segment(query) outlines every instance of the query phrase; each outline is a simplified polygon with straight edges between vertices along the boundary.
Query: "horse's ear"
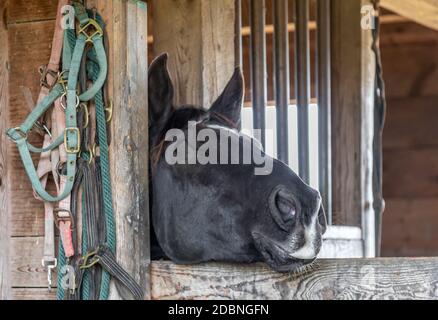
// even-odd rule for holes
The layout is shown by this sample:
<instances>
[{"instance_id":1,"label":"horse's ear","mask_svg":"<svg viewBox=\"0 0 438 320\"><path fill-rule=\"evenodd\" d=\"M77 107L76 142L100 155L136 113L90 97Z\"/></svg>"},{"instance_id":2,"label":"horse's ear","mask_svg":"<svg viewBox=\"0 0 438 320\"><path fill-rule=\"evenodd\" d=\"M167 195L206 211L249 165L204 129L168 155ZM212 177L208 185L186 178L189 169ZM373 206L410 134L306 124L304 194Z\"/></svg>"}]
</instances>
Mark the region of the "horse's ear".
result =
<instances>
[{"instance_id":1,"label":"horse's ear","mask_svg":"<svg viewBox=\"0 0 438 320\"><path fill-rule=\"evenodd\" d=\"M167 67L168 54L166 53L156 58L149 67L148 78L148 90L149 112L149 119L152 126L165 123L169 116L172 110L172 103L174 92L173 86Z\"/></svg>"},{"instance_id":2,"label":"horse's ear","mask_svg":"<svg viewBox=\"0 0 438 320\"><path fill-rule=\"evenodd\" d=\"M230 120L238 127L240 127L241 117L241 110L243 101L244 89L244 82L242 72L240 68L236 68L233 75L231 79L225 88L223 92L216 101L215 101L210 109L211 112L214 112L224 116Z\"/></svg>"}]
</instances>

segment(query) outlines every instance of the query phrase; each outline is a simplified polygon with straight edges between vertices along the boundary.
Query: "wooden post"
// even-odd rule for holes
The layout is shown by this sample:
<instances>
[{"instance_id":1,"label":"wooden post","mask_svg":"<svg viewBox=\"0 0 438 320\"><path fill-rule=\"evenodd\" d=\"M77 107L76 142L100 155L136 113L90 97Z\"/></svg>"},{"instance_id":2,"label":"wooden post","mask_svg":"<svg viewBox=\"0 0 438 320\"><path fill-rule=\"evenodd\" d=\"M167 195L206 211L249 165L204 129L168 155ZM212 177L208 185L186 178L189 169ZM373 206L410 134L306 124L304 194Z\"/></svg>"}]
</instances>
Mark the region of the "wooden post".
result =
<instances>
[{"instance_id":1,"label":"wooden post","mask_svg":"<svg viewBox=\"0 0 438 320\"><path fill-rule=\"evenodd\" d=\"M146 292L145 298L150 298L150 290L149 271L150 265L148 175L148 96L147 71L148 65L147 56L147 8L146 3L140 1L122 0L96 0L86 2L89 7L96 7L105 20L107 29L109 48L109 72L108 76L109 94L114 104L113 120L111 126L112 136L110 149L111 171L115 217L117 229L117 259L121 264L141 285ZM120 297L113 285L111 292L111 298L116 299Z\"/></svg>"},{"instance_id":2,"label":"wooden post","mask_svg":"<svg viewBox=\"0 0 438 320\"><path fill-rule=\"evenodd\" d=\"M361 29L361 7L371 3L367 0L332 0L332 134L333 205L333 214L334 224L356 226L362 226L365 243L365 257L373 257L375 251L374 240L374 221L372 184L373 152L373 125L375 60L371 48L372 35L370 30Z\"/></svg>"},{"instance_id":3,"label":"wooden post","mask_svg":"<svg viewBox=\"0 0 438 320\"><path fill-rule=\"evenodd\" d=\"M0 42L2 45L0 48L0 133L1 131L0 140L0 300L4 300L10 298L9 255L10 235L9 228L10 206L10 201L8 167L8 143L4 134L8 127L8 118L7 113L9 102L8 85L9 81L8 72L8 37L5 18L6 16L5 12L7 4L7 0L0 3Z\"/></svg>"},{"instance_id":4,"label":"wooden post","mask_svg":"<svg viewBox=\"0 0 438 320\"><path fill-rule=\"evenodd\" d=\"M154 10L154 54L158 55L164 52L169 52L169 67L175 88L175 105L192 104L208 108L223 90L239 61L236 61L235 46L235 0L199 0L195 1L185 0L174 1L170 0L154 0L153 4Z\"/></svg>"}]
</instances>

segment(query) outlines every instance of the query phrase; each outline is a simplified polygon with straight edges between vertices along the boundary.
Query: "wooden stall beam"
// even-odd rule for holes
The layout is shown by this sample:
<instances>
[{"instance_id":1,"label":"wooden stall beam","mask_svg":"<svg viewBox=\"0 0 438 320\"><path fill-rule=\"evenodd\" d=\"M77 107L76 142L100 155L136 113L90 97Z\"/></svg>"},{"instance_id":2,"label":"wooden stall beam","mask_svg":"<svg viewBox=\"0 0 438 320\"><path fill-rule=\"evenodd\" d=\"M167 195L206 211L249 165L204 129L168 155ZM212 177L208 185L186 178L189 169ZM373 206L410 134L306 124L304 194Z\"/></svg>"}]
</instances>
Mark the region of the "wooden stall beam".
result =
<instances>
[{"instance_id":1,"label":"wooden stall beam","mask_svg":"<svg viewBox=\"0 0 438 320\"><path fill-rule=\"evenodd\" d=\"M438 299L438 258L411 259L407 258L395 258L391 259L342 259L317 261L315 272L299 277L274 272L264 264L204 264L189 266L176 265L170 262L152 262L151 271L152 290L150 295L154 299L264 299L433 299ZM54 292L47 292L46 271L41 267L40 254L44 242L42 237L28 238L14 238L12 242L12 253L17 253L11 261L12 280L15 284L10 297L18 299L54 299ZM325 236L323 251L337 254L340 259L344 253L350 255L349 249L352 245L346 241L341 242L336 239L348 237L350 242L355 241L360 247L361 229L353 228L337 230L342 227L331 227ZM321 252L321 257L327 253Z\"/></svg>"},{"instance_id":2,"label":"wooden stall beam","mask_svg":"<svg viewBox=\"0 0 438 320\"><path fill-rule=\"evenodd\" d=\"M320 260L315 266L313 272L298 276L273 272L263 264L247 265L221 264L206 264L194 266L180 266L167 262L153 262L151 270L152 280L152 299L233 299L256 300L262 299L323 300L348 300L352 299L363 300L396 299L438 299L438 258L393 258L391 259L354 259Z\"/></svg>"},{"instance_id":3,"label":"wooden stall beam","mask_svg":"<svg viewBox=\"0 0 438 320\"><path fill-rule=\"evenodd\" d=\"M331 39L332 55L332 162L333 196L333 224L362 227L365 241L365 256L373 258L375 251L374 240L374 220L372 186L373 150L373 124L375 65L374 56L371 50L371 43L372 39L371 30L363 30L360 23L362 6L371 4L369 0L332 0L332 17L331 21L332 35Z\"/></svg>"},{"instance_id":4,"label":"wooden stall beam","mask_svg":"<svg viewBox=\"0 0 438 320\"><path fill-rule=\"evenodd\" d=\"M438 31L438 0L414 0L416 1L408 0L380 0L380 4L383 8L388 9L404 17L411 19L416 22L425 26L433 29Z\"/></svg>"},{"instance_id":5,"label":"wooden stall beam","mask_svg":"<svg viewBox=\"0 0 438 320\"><path fill-rule=\"evenodd\" d=\"M9 184L8 163L9 159L8 146L8 142L4 133L8 127L8 121L7 110L9 103L9 95L8 44L8 37L7 24L4 20L6 16L5 12L8 0L0 2L0 43L2 44L0 48L0 300L8 299L10 295L9 258L10 230L9 226L10 208L10 197Z\"/></svg>"},{"instance_id":6,"label":"wooden stall beam","mask_svg":"<svg viewBox=\"0 0 438 320\"><path fill-rule=\"evenodd\" d=\"M168 64L175 88L175 105L188 104L201 105L208 108L222 91L233 73L235 66L241 62L236 60L235 23L235 0L224 0L218 1L206 0L190 1L154 0L154 52L155 56L165 52L169 53L169 60Z\"/></svg>"}]
</instances>

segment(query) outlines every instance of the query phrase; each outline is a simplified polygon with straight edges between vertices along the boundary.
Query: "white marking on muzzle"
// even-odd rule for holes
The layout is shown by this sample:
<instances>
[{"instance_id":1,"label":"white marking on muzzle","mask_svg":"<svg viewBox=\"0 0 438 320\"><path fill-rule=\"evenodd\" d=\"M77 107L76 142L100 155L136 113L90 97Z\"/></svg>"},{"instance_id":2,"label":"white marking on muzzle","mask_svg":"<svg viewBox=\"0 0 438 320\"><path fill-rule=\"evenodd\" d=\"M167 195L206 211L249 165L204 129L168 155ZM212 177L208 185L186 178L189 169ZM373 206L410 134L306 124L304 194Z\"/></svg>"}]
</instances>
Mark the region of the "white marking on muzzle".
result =
<instances>
[{"instance_id":1,"label":"white marking on muzzle","mask_svg":"<svg viewBox=\"0 0 438 320\"><path fill-rule=\"evenodd\" d=\"M312 220L309 226L305 228L304 232L305 240L303 247L302 247L290 255L294 258L302 260L309 260L313 259L317 256L316 249L314 243L314 239L318 236L317 233L317 221L318 215L315 215Z\"/></svg>"}]
</instances>

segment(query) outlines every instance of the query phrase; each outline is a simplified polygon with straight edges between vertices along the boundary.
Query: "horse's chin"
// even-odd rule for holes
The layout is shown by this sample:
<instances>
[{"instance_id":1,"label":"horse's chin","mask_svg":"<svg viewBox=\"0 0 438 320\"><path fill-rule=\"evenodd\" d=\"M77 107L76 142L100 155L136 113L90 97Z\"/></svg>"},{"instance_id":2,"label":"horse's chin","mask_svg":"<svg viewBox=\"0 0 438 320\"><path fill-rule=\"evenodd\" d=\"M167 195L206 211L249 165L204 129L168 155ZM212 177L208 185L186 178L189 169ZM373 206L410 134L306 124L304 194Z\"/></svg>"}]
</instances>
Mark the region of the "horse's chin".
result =
<instances>
[{"instance_id":1,"label":"horse's chin","mask_svg":"<svg viewBox=\"0 0 438 320\"><path fill-rule=\"evenodd\" d=\"M274 240L272 240L264 236L259 233L253 233L252 235L257 249L263 257L265 262L272 268L277 272L288 273L299 273L304 270L307 270L307 267L311 265L315 262L316 258L308 260L303 260L292 257L293 252L290 252Z\"/></svg>"}]
</instances>

